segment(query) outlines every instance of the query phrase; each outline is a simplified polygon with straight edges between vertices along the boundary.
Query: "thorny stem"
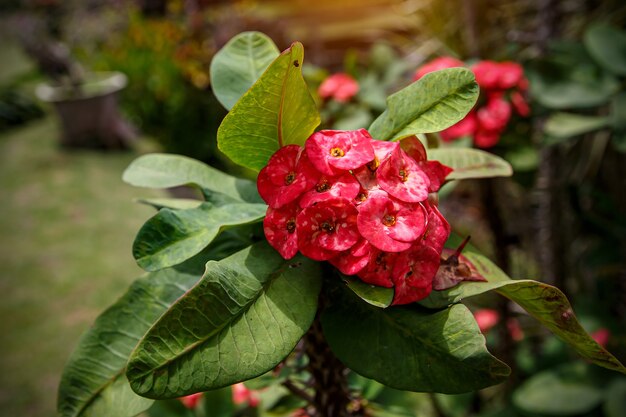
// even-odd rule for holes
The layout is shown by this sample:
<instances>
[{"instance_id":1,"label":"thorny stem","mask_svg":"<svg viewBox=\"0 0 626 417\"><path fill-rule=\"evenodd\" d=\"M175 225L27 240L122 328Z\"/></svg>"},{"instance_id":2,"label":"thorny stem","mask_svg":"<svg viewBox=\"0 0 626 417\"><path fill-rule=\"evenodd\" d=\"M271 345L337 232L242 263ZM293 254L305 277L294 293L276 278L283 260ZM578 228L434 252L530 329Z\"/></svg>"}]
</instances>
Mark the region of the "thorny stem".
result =
<instances>
[{"instance_id":1,"label":"thorny stem","mask_svg":"<svg viewBox=\"0 0 626 417\"><path fill-rule=\"evenodd\" d=\"M320 299L318 312L311 327L304 337L304 350L309 360L306 369L311 374L314 395L309 401L311 405L307 411L311 417L364 417L364 411L358 402L352 400L348 386L347 379L348 370L332 352L323 334L320 318L320 313L323 309L326 302L323 290Z\"/></svg>"}]
</instances>

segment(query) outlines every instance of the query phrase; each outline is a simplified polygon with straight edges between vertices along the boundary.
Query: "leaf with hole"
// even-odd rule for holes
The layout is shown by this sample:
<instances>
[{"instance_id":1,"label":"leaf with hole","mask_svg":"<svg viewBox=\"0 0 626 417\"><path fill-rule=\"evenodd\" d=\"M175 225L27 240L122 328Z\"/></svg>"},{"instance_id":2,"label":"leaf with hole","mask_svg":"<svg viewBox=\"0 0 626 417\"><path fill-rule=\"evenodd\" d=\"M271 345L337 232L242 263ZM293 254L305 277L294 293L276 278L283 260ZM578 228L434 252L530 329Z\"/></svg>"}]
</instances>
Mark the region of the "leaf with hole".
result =
<instances>
[{"instance_id":1,"label":"leaf with hole","mask_svg":"<svg viewBox=\"0 0 626 417\"><path fill-rule=\"evenodd\" d=\"M320 117L315 104L302 75L302 67L304 54L303 45L296 41L274 61L250 89L242 96L222 122L218 130L218 148L235 163L257 171L264 167L272 154L283 146L291 144L302 145L320 123Z\"/></svg>"},{"instance_id":2,"label":"leaf with hole","mask_svg":"<svg viewBox=\"0 0 626 417\"><path fill-rule=\"evenodd\" d=\"M464 68L451 68L430 73L403 89L387 98L387 108L372 124L368 129L372 137L381 140L395 140L407 136L444 130L461 120L472 109L479 95L479 89L472 72Z\"/></svg>"},{"instance_id":3,"label":"leaf with hole","mask_svg":"<svg viewBox=\"0 0 626 417\"><path fill-rule=\"evenodd\" d=\"M217 52L213 58L210 66L211 84L215 96L226 109L230 110L244 93L249 90L252 86L268 67L279 55L279 50L271 39L263 33L257 32L244 32L237 35L227 42L225 46Z\"/></svg>"},{"instance_id":4,"label":"leaf with hole","mask_svg":"<svg viewBox=\"0 0 626 417\"><path fill-rule=\"evenodd\" d=\"M182 210L162 209L145 223L139 231L133 244L133 255L139 266L148 271L153 271L178 264L197 254L210 244L222 230L261 221L265 215L268 206L261 204L236 203L217 206L209 202L204 202L196 208Z\"/></svg>"},{"instance_id":5,"label":"leaf with hole","mask_svg":"<svg viewBox=\"0 0 626 417\"><path fill-rule=\"evenodd\" d=\"M199 282L175 303L152 327L139 343L128 362L127 376L134 391L149 398L170 398L218 388L258 376L272 369L290 353L311 324L317 309L317 299L321 284L319 264L303 257L299 257L286 261L264 241L245 249L221 261L207 263L205 274Z\"/></svg>"}]
</instances>

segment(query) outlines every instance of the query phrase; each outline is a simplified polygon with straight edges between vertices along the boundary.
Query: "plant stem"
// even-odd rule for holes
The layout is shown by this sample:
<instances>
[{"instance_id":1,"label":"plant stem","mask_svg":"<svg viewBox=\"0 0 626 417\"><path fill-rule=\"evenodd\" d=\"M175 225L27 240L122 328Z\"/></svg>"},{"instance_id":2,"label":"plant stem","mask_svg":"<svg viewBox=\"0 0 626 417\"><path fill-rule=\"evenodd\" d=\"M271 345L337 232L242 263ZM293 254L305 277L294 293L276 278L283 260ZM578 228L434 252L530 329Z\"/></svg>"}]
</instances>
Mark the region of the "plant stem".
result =
<instances>
[{"instance_id":1,"label":"plant stem","mask_svg":"<svg viewBox=\"0 0 626 417\"><path fill-rule=\"evenodd\" d=\"M356 415L348 410L350 399L346 376L347 369L332 352L323 334L318 312L313 324L305 336L305 351L309 359L307 369L313 379L313 387L315 392L312 402L314 410L312 417L346 417ZM320 296L320 305L322 305L323 296Z\"/></svg>"}]
</instances>

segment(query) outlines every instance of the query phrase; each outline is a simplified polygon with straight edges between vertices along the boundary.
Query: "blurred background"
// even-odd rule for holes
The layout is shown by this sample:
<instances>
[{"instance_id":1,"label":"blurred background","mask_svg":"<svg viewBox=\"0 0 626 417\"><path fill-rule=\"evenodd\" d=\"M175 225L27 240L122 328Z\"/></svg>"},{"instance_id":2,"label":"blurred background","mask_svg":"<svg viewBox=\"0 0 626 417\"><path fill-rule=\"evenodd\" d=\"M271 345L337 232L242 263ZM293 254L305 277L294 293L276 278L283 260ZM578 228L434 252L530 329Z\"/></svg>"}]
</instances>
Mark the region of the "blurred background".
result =
<instances>
[{"instance_id":1,"label":"blurred background","mask_svg":"<svg viewBox=\"0 0 626 417\"><path fill-rule=\"evenodd\" d=\"M254 29L268 34L282 51L295 39L305 44L305 76L322 114L323 127L345 129L365 127L385 109L385 97L413 82L420 67L444 55L473 68L482 61L515 62L524 69L524 84L502 93L515 106L515 94L526 107L506 117L489 146L480 145L474 130L444 137L443 146L482 146L508 160L516 171L512 178L448 184L442 191L440 207L459 235L472 235L472 241L514 278L532 278L556 285L568 295L584 327L621 360L626 360L626 4L621 0L266 0L86 0L3 0L0 5L0 288L4 297L0 308L0 415L40 417L54 415L56 391L63 366L80 337L102 310L115 301L141 272L130 255L134 234L153 211L133 199L164 196L165 192L133 189L120 180L124 168L141 153L160 151L189 155L240 176L251 175L233 165L216 150L215 133L226 112L211 92L209 67L213 55L236 33ZM493 352L513 367L513 378L501 386L462 396L411 394L385 389L371 391L370 402L390 405L396 416L626 416L626 378L584 363L534 321L496 296L483 296L470 304ZM323 82L339 72L349 78L352 92L341 95ZM478 106L487 107L492 95L483 84Z\"/></svg>"}]
</instances>

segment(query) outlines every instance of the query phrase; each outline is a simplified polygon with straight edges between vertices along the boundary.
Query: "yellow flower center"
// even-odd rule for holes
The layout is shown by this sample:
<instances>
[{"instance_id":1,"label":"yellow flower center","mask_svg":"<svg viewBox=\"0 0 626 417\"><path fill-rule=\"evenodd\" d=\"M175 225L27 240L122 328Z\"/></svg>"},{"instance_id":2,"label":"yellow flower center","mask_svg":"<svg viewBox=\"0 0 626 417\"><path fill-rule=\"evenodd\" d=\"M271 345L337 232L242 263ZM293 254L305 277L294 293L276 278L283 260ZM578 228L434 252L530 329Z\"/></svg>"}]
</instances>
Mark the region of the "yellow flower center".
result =
<instances>
[{"instance_id":1,"label":"yellow flower center","mask_svg":"<svg viewBox=\"0 0 626 417\"><path fill-rule=\"evenodd\" d=\"M285 185L289 185L292 184L296 177L296 176L295 172L291 171L285 177Z\"/></svg>"},{"instance_id":2,"label":"yellow flower center","mask_svg":"<svg viewBox=\"0 0 626 417\"><path fill-rule=\"evenodd\" d=\"M337 147L335 147L330 150L330 155L334 157L343 157L345 154L345 152L341 149Z\"/></svg>"},{"instance_id":3,"label":"yellow flower center","mask_svg":"<svg viewBox=\"0 0 626 417\"><path fill-rule=\"evenodd\" d=\"M396 217L392 215L388 214L387 214L383 217L382 222L383 224L388 227L394 226L396 222Z\"/></svg>"}]
</instances>

